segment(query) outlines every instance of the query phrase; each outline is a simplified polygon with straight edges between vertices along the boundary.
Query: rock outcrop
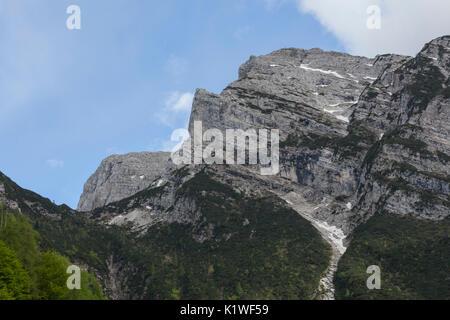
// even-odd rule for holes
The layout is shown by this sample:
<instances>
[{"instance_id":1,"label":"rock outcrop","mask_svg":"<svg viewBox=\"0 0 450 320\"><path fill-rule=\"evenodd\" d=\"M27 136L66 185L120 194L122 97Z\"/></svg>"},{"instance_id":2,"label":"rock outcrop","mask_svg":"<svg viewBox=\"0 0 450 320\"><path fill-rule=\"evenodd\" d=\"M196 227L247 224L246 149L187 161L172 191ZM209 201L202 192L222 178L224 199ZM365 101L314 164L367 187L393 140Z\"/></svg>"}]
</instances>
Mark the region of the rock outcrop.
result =
<instances>
[{"instance_id":1,"label":"rock outcrop","mask_svg":"<svg viewBox=\"0 0 450 320\"><path fill-rule=\"evenodd\" d=\"M96 172L89 178L84 187L78 206L78 211L89 211L96 208L102 207L110 203L129 197L146 188L157 178L168 171L172 166L170 160L170 153L164 152L142 152L138 153L131 153L123 155L114 155L103 160Z\"/></svg>"},{"instance_id":2,"label":"rock outcrop","mask_svg":"<svg viewBox=\"0 0 450 320\"><path fill-rule=\"evenodd\" d=\"M380 137L379 141L372 146L365 156L357 197L357 205L354 210L358 218L368 219L363 215L386 211L402 215L411 215L425 219L441 220L449 215L450 197L450 86L450 37L446 36L434 40L427 44L417 56L396 69L385 73L364 91L353 115L353 121L357 122ZM360 224L360 220L356 219L355 224Z\"/></svg>"},{"instance_id":3,"label":"rock outcrop","mask_svg":"<svg viewBox=\"0 0 450 320\"><path fill-rule=\"evenodd\" d=\"M359 184L360 169L365 153L377 139L376 134L359 125L357 121L350 122L350 118L363 92L382 75L401 66L412 58L398 55L382 55L371 59L334 52L325 52L319 49L306 50L294 49L282 49L265 56L251 58L239 68L239 80L231 84L219 95L198 89L194 99L190 125L191 136L194 121L201 121L204 129L217 128L223 131L227 129L236 129L263 128L280 130L280 156L281 176L296 184L314 188L317 198L324 199L339 197L343 199L351 198ZM330 210L335 211L335 206L328 206L315 213L322 219L349 231L347 203L336 205L343 208L343 215L330 214Z\"/></svg>"}]
</instances>

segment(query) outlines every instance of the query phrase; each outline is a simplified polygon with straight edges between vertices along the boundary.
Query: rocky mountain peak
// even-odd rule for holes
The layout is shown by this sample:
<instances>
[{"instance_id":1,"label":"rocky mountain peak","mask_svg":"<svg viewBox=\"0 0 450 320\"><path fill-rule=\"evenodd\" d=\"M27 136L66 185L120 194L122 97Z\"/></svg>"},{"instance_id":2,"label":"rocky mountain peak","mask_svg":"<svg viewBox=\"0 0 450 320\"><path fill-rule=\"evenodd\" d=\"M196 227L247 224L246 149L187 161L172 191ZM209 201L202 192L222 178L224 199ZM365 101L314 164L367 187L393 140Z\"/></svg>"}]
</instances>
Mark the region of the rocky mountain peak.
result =
<instances>
[{"instance_id":1,"label":"rocky mountain peak","mask_svg":"<svg viewBox=\"0 0 450 320\"><path fill-rule=\"evenodd\" d=\"M424 46L416 57L404 60L398 68L387 70L371 85L364 90L355 109L353 116L354 120L363 121L367 127L378 134L383 134L388 130L402 124L417 124L427 122L426 127L447 132L448 128L445 122L448 116L448 108L443 107L450 96L448 86L449 82L450 56L450 48L448 44L449 37L445 36L434 40Z\"/></svg>"},{"instance_id":2,"label":"rocky mountain peak","mask_svg":"<svg viewBox=\"0 0 450 320\"><path fill-rule=\"evenodd\" d=\"M170 161L170 153L164 152L141 152L139 153L131 153L123 155L113 155L103 160L94 174L90 177L86 183L78 205L78 210L83 211L87 211L104 206L112 202L121 200L134 194L146 188L158 177L165 173L172 165Z\"/></svg>"},{"instance_id":3,"label":"rocky mountain peak","mask_svg":"<svg viewBox=\"0 0 450 320\"><path fill-rule=\"evenodd\" d=\"M239 68L239 79L226 87L220 95L209 93L203 90L196 91L191 118L191 126L193 120L201 120L206 128L247 128L252 123L268 128L281 128L283 138L287 137L294 129L336 135L344 135L351 114L364 88L377 79L380 74L399 65L409 57L395 55L381 56L372 59L335 52L328 52L318 49L305 50L290 48L276 51L267 55L257 57L253 56ZM302 127L291 128L295 123L303 123Z\"/></svg>"}]
</instances>

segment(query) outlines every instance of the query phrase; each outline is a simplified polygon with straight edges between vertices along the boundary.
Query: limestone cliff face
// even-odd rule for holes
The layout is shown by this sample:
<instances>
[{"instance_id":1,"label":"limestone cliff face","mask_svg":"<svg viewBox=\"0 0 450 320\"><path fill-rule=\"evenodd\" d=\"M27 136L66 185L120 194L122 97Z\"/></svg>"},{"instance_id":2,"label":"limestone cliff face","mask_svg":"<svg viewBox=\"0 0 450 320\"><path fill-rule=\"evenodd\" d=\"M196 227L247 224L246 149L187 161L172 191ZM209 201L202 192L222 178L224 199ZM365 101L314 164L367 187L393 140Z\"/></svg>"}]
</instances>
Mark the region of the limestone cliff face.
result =
<instances>
[{"instance_id":1,"label":"limestone cliff face","mask_svg":"<svg viewBox=\"0 0 450 320\"><path fill-rule=\"evenodd\" d=\"M170 153L162 152L153 153L149 152L142 152L140 153L132 153L124 155L114 155L103 160L99 167L86 183L78 205L78 211L87 211L104 206L112 202L120 200L133 195L149 186L157 178L167 171L172 165L169 161Z\"/></svg>"},{"instance_id":2,"label":"limestone cliff face","mask_svg":"<svg viewBox=\"0 0 450 320\"><path fill-rule=\"evenodd\" d=\"M329 202L336 197L351 198L358 186L364 154L377 139L375 133L359 125L358 121L350 121L350 117L354 111L362 93L383 74L396 69L412 58L398 55L382 55L371 59L334 52L325 52L319 49L306 50L294 49L283 49L264 56L251 58L239 68L239 80L231 84L219 95L202 90L198 90L195 96L191 116L190 129L192 133L194 121L202 121L204 128L235 129L263 128L280 130L281 147L280 162L281 168L280 177L286 178L284 184L314 188L316 198ZM317 210L316 214L322 219L347 229L347 203L337 203ZM330 213L343 210L343 216Z\"/></svg>"},{"instance_id":3,"label":"limestone cliff face","mask_svg":"<svg viewBox=\"0 0 450 320\"><path fill-rule=\"evenodd\" d=\"M279 129L282 141L282 176L301 184L311 186L337 196L354 192L357 182L357 166L355 159L337 158L332 145L321 145L314 141L322 138L330 140L344 138L348 133L349 117L352 113L361 93L368 86L384 72L398 66L410 58L396 55L379 56L373 59L332 52L325 52L319 49L306 50L292 49L283 49L262 57L252 57L239 69L239 80L231 84L219 95L212 94L202 90L197 91L191 116L191 125L194 120L201 120L205 128L262 128ZM306 148L307 143L315 144L317 148Z\"/></svg>"},{"instance_id":4,"label":"limestone cliff face","mask_svg":"<svg viewBox=\"0 0 450 320\"><path fill-rule=\"evenodd\" d=\"M193 121L202 120L204 128L271 128L280 130L281 140L281 176L299 185L311 187L325 198L331 196L343 201L350 210L336 210L332 205L315 213L321 218L350 230L354 227L352 215L372 214L381 208L400 214L412 214L423 218L440 219L448 215L449 173L448 159L449 149L449 37L445 36L431 41L415 58L395 55L384 55L371 59L315 49L311 50L283 49L262 57L252 57L239 69L239 80L231 84L219 95L198 90L195 97L191 117L191 131ZM392 197L386 189L393 191Z\"/></svg>"},{"instance_id":5,"label":"limestone cliff face","mask_svg":"<svg viewBox=\"0 0 450 320\"><path fill-rule=\"evenodd\" d=\"M449 85L450 63L450 36L445 36L429 42L417 56L393 71L385 73L364 91L353 115L354 121L360 121L365 127L379 135L380 141L373 145L366 155L362 168L363 173L357 195L358 205L355 209L359 218L367 213L372 214L382 211L404 215L412 214L425 219L440 220L449 215L450 199L450 156L450 90ZM361 222L356 218L356 223Z\"/></svg>"},{"instance_id":6,"label":"limestone cliff face","mask_svg":"<svg viewBox=\"0 0 450 320\"><path fill-rule=\"evenodd\" d=\"M448 90L449 60L449 37L445 36L431 41L415 58L396 55L381 55L372 59L319 50L282 49L264 56L252 57L239 68L239 80L232 83L219 95L198 89L193 104L189 128L192 134L194 121L202 121L203 129L236 129L263 128L280 130L280 173L275 177L261 177L252 166L234 166L216 169L223 175L223 182L232 183L233 177L246 176L235 183L234 188L268 190L282 196L295 191L314 207L314 217L349 232L364 219L381 210L436 219L440 219L448 215L449 94ZM126 206L133 209L124 213L123 204L115 213L113 204L103 211L102 217L109 217L108 223L122 224L132 219L139 228L157 221L183 221L183 208L177 201L174 183L168 154L137 153L120 157L114 156L105 160L86 184L79 206L80 211L98 208L130 196L147 188L151 190L167 184L166 192L148 201L132 199ZM186 177L192 177L200 168L190 166L186 170ZM186 204L186 213L193 210L192 204ZM177 214L165 212L176 207Z\"/></svg>"},{"instance_id":7,"label":"limestone cliff face","mask_svg":"<svg viewBox=\"0 0 450 320\"><path fill-rule=\"evenodd\" d=\"M239 79L231 84L219 95L200 90L197 91L190 120L201 120L205 128L246 128L255 126L280 129L283 137L287 137L291 133L317 133L333 135L345 135L348 119L363 90L387 69L394 68L409 58L395 55L381 56L371 59L334 52L325 52L319 49L306 50L294 49L283 49L265 56L257 57L252 56L239 70Z\"/></svg>"}]
</instances>

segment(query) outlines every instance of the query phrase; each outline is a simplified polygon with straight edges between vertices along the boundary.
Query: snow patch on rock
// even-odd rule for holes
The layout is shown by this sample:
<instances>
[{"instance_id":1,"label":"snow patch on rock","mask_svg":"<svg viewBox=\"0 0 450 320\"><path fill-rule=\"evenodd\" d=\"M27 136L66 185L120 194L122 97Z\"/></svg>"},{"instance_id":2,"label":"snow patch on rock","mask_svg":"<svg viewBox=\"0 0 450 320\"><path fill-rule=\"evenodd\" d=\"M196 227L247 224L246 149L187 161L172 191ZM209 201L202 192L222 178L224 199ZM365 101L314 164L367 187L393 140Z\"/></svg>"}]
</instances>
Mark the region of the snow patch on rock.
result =
<instances>
[{"instance_id":1,"label":"snow patch on rock","mask_svg":"<svg viewBox=\"0 0 450 320\"><path fill-rule=\"evenodd\" d=\"M329 70L324 70L322 69L310 68L308 65L302 64L301 63L300 68L309 71L318 72L329 75L332 75L339 78L344 79L346 78L344 77L335 71Z\"/></svg>"}]
</instances>

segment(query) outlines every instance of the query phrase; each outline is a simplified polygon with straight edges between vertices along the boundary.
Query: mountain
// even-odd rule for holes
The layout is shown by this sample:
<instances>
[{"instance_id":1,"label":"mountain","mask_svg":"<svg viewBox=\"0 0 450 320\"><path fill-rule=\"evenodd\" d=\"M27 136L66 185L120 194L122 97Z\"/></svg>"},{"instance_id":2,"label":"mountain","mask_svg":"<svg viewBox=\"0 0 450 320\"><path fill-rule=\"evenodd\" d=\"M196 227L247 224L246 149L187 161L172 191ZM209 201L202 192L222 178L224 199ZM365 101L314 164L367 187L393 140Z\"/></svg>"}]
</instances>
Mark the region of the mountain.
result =
<instances>
[{"instance_id":1,"label":"mountain","mask_svg":"<svg viewBox=\"0 0 450 320\"><path fill-rule=\"evenodd\" d=\"M113 155L103 160L99 167L86 183L78 205L77 211L89 211L96 208L102 207L108 204L128 197L146 188L156 178L168 170L171 164L169 161L170 153L164 152L150 153L152 152L143 152L139 153L132 153L124 155Z\"/></svg>"},{"instance_id":2,"label":"mountain","mask_svg":"<svg viewBox=\"0 0 450 320\"><path fill-rule=\"evenodd\" d=\"M201 164L174 165L168 154L138 153L107 158L86 184L77 212L65 206L59 207L31 192L22 189L0 174L0 201L30 216L46 245L95 273L108 297L118 299L450 299L449 263L450 207L449 81L450 63L450 36L444 36L427 43L416 57L381 55L372 59L319 50L282 49L264 56L252 57L239 68L239 79L217 94L197 89L192 108L189 131L195 142L196 124L201 120L203 132L213 128L225 134L227 129L258 129L279 130L279 172L274 175L261 175L261 165ZM369 290L366 285L368 267L375 265L381 268L382 286L380 290Z\"/></svg>"}]
</instances>

